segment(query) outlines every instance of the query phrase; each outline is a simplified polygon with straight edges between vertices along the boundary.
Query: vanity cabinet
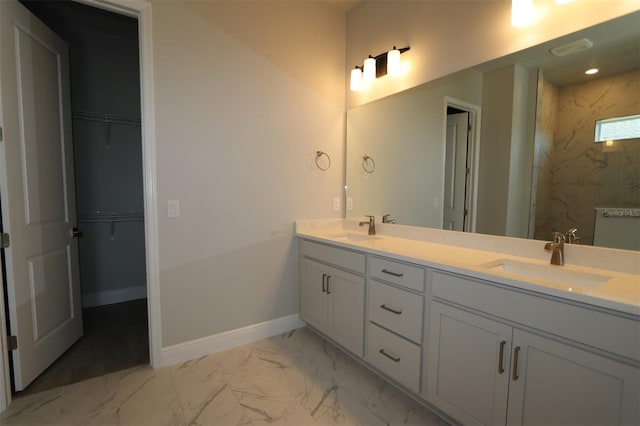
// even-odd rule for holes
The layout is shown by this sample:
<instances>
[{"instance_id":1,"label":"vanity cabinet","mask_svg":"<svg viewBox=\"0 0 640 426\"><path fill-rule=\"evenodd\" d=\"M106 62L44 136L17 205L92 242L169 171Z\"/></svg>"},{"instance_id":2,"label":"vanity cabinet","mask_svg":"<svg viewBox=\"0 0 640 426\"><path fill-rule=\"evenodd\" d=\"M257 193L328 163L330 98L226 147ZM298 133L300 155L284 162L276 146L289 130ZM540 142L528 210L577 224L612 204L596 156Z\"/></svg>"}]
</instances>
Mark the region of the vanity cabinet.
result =
<instances>
[{"instance_id":1,"label":"vanity cabinet","mask_svg":"<svg viewBox=\"0 0 640 426\"><path fill-rule=\"evenodd\" d=\"M359 357L363 357L364 343L364 325L365 279L363 275L365 262L365 256L359 253L314 243L302 240L301 245L300 276L300 316L307 323ZM347 272L343 267L353 269L355 272ZM361 274L356 273L361 270Z\"/></svg>"},{"instance_id":2,"label":"vanity cabinet","mask_svg":"<svg viewBox=\"0 0 640 426\"><path fill-rule=\"evenodd\" d=\"M434 272L433 293L444 299L432 301L430 313L430 350L427 369L427 400L434 405L464 424L501 424L526 425L555 424L595 425L636 424L640 421L638 402L640 373L634 362L624 363L595 349L592 351L547 335L530 331L510 322L509 314L497 319L471 310L490 300L468 299L457 290L464 289L466 283L482 293L483 283L445 274ZM528 305L517 306L522 311L536 311L536 296L524 295L533 298ZM510 291L489 286L483 290L498 297L501 291ZM559 321L575 321L569 309L567 315L561 316ZM506 299L496 298L496 304L509 300L509 293L505 293ZM471 309L452 305L460 302ZM536 313L544 316L544 310Z\"/></svg>"},{"instance_id":3,"label":"vanity cabinet","mask_svg":"<svg viewBox=\"0 0 640 426\"><path fill-rule=\"evenodd\" d=\"M367 326L366 361L400 384L416 393L420 393L420 379L422 348L422 331L424 298L423 294L425 273L422 267L371 255L369 261L367 287Z\"/></svg>"}]
</instances>

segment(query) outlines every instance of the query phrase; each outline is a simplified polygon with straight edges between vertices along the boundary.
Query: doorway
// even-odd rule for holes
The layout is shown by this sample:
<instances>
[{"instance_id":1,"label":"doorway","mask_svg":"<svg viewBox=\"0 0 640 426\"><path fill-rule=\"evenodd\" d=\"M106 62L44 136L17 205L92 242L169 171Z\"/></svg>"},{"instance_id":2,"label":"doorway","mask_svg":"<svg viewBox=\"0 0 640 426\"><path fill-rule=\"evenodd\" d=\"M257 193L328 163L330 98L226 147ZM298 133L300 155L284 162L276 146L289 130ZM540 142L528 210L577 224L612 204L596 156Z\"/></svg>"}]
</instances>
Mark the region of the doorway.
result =
<instances>
[{"instance_id":1,"label":"doorway","mask_svg":"<svg viewBox=\"0 0 640 426\"><path fill-rule=\"evenodd\" d=\"M69 51L77 223L84 336L19 394L36 392L149 362L145 244L140 87L138 24L136 19L73 2L20 2L67 43Z\"/></svg>"},{"instance_id":2,"label":"doorway","mask_svg":"<svg viewBox=\"0 0 640 426\"><path fill-rule=\"evenodd\" d=\"M445 174L443 194L443 229L468 232L475 232L476 222L477 167L479 140L480 107L469 103L451 98L445 97L444 143L445 147Z\"/></svg>"}]
</instances>

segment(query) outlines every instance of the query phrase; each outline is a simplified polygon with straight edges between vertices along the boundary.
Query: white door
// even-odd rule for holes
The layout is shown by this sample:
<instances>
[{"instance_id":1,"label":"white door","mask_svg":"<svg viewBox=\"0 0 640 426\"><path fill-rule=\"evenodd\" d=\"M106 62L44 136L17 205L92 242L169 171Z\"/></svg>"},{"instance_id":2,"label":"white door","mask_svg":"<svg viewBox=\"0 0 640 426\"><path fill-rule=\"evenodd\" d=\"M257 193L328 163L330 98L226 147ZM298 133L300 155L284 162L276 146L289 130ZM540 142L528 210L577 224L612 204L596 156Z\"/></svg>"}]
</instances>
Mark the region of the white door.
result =
<instances>
[{"instance_id":1,"label":"white door","mask_svg":"<svg viewBox=\"0 0 640 426\"><path fill-rule=\"evenodd\" d=\"M510 350L512 330L510 326L434 301L431 305L430 324L430 342L427 372L427 401L466 425L492 425L505 424L509 383Z\"/></svg>"},{"instance_id":2,"label":"white door","mask_svg":"<svg viewBox=\"0 0 640 426\"><path fill-rule=\"evenodd\" d=\"M326 287L327 293L330 297L330 325L331 329L330 336L346 348L362 358L364 346L364 324L365 278L330 267L326 281Z\"/></svg>"},{"instance_id":3,"label":"white door","mask_svg":"<svg viewBox=\"0 0 640 426\"><path fill-rule=\"evenodd\" d=\"M307 259L303 259L300 264L302 277L301 278L303 286L301 296L302 300L301 307L301 315L304 320L321 331L329 333L328 317L329 301L326 290L327 266Z\"/></svg>"},{"instance_id":4,"label":"white door","mask_svg":"<svg viewBox=\"0 0 640 426\"><path fill-rule=\"evenodd\" d=\"M453 114L447 115L446 142L445 167L445 180L443 222L443 229L463 231L465 227L465 211L467 171L468 125L468 112Z\"/></svg>"},{"instance_id":5,"label":"white door","mask_svg":"<svg viewBox=\"0 0 640 426\"><path fill-rule=\"evenodd\" d=\"M4 232L10 233L11 245L5 250L10 332L18 338L18 349L12 352L16 391L22 390L82 335L82 324L77 245L71 230L76 224L71 127L68 53L65 43L15 0L1 0L0 5L0 123L4 133L0 148L0 192Z\"/></svg>"},{"instance_id":6,"label":"white door","mask_svg":"<svg viewBox=\"0 0 640 426\"><path fill-rule=\"evenodd\" d=\"M640 424L640 375L638 368L623 364L600 355L583 350L530 333L516 329L513 334L513 349L519 348L516 374L509 385L508 414L507 420L508 425L635 425Z\"/></svg>"}]
</instances>

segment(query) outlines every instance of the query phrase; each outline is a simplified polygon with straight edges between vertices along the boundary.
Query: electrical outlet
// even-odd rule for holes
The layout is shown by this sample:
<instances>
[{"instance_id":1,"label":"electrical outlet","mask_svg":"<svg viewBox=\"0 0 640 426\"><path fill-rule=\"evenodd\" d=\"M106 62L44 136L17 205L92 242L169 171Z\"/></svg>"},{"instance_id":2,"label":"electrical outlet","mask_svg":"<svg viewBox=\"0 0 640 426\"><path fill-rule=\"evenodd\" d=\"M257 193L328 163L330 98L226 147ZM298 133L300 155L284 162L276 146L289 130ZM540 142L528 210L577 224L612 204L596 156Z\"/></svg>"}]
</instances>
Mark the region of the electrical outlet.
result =
<instances>
[{"instance_id":1,"label":"electrical outlet","mask_svg":"<svg viewBox=\"0 0 640 426\"><path fill-rule=\"evenodd\" d=\"M336 197L337 198L333 198L333 211L337 212L338 211L340 210L340 198Z\"/></svg>"},{"instance_id":2,"label":"electrical outlet","mask_svg":"<svg viewBox=\"0 0 640 426\"><path fill-rule=\"evenodd\" d=\"M167 217L171 218L175 218L180 217L180 205L179 200L168 200L167 203Z\"/></svg>"},{"instance_id":3,"label":"electrical outlet","mask_svg":"<svg viewBox=\"0 0 640 426\"><path fill-rule=\"evenodd\" d=\"M350 197L346 199L346 207L347 211L352 211L353 209L353 198Z\"/></svg>"}]
</instances>

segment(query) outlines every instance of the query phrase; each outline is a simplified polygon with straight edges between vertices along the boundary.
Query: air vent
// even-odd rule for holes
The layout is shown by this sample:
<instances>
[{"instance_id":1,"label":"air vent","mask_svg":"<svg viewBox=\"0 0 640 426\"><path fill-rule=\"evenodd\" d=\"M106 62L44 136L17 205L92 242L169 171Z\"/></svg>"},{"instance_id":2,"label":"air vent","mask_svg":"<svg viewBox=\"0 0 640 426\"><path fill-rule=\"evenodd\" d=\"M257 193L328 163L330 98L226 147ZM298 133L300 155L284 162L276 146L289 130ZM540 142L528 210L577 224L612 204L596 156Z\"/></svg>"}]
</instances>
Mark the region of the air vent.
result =
<instances>
[{"instance_id":1,"label":"air vent","mask_svg":"<svg viewBox=\"0 0 640 426\"><path fill-rule=\"evenodd\" d=\"M561 57L571 55L590 48L593 47L593 42L586 38L584 38L579 40L563 45L550 49L550 51L553 55Z\"/></svg>"}]
</instances>

